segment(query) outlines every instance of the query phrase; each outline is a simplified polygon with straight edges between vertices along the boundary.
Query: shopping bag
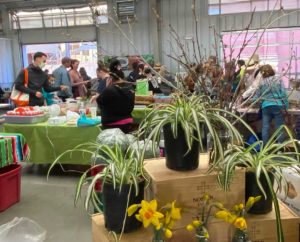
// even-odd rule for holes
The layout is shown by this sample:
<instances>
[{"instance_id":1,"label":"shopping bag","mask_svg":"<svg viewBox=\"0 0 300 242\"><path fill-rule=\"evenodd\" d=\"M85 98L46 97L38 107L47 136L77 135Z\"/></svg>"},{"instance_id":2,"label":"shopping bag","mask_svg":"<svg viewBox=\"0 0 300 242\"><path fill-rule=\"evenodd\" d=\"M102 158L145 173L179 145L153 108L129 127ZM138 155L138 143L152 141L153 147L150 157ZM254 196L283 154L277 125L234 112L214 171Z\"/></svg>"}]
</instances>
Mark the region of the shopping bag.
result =
<instances>
[{"instance_id":1,"label":"shopping bag","mask_svg":"<svg viewBox=\"0 0 300 242\"><path fill-rule=\"evenodd\" d=\"M15 105L18 106L28 106L29 104L29 94L21 92L15 88L15 84L14 84L10 98ZM28 69L24 68L24 86L27 87L28 85Z\"/></svg>"},{"instance_id":2,"label":"shopping bag","mask_svg":"<svg viewBox=\"0 0 300 242\"><path fill-rule=\"evenodd\" d=\"M145 96L149 95L149 88L148 79L140 79L142 80L137 80L136 85L136 95Z\"/></svg>"}]
</instances>

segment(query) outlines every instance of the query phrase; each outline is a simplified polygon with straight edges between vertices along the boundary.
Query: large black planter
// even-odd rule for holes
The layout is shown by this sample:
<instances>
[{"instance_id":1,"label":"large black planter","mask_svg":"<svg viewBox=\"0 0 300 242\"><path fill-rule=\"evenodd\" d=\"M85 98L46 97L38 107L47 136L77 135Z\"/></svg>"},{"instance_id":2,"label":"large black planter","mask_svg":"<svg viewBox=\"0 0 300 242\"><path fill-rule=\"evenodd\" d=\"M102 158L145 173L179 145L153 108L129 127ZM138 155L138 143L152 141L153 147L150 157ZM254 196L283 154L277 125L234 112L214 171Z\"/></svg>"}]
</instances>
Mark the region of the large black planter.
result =
<instances>
[{"instance_id":1,"label":"large black planter","mask_svg":"<svg viewBox=\"0 0 300 242\"><path fill-rule=\"evenodd\" d=\"M246 202L250 196L251 197L261 196L261 200L255 203L251 209L247 212L254 214L264 214L268 213L272 211L272 205L273 203L272 194L268 185L265 175L261 172L260 181L261 183L267 196L267 199L265 200L264 196L260 190L258 186L256 181L256 177L254 172L246 172L246 179L245 198ZM271 180L272 184L274 183L274 178L272 174L273 173L268 173Z\"/></svg>"},{"instance_id":2,"label":"large black planter","mask_svg":"<svg viewBox=\"0 0 300 242\"><path fill-rule=\"evenodd\" d=\"M172 130L170 125L165 125L163 128L165 144L166 166L170 169L180 171L185 171L197 169L199 164L199 154L200 146L199 142L194 140L192 145L192 149L187 153L188 148L185 137L184 132L181 126L178 127L178 131L176 139L174 138ZM194 135L196 136L196 131Z\"/></svg>"},{"instance_id":3,"label":"large black planter","mask_svg":"<svg viewBox=\"0 0 300 242\"><path fill-rule=\"evenodd\" d=\"M126 212L128 195L130 189L130 185L122 185L122 189L119 193L119 187L114 188L112 184L104 183L102 191L103 195L103 209L105 222L105 226L109 231L113 231L117 233L121 233L124 219L126 213L126 221L124 231L126 233L133 231L137 229L141 226L141 222L136 219L134 215L130 217L128 217ZM135 190L133 185L131 191L129 198L129 202L128 207L133 204L141 203L144 197L144 188L145 182L143 181L139 183L139 192L138 196L135 196Z\"/></svg>"}]
</instances>

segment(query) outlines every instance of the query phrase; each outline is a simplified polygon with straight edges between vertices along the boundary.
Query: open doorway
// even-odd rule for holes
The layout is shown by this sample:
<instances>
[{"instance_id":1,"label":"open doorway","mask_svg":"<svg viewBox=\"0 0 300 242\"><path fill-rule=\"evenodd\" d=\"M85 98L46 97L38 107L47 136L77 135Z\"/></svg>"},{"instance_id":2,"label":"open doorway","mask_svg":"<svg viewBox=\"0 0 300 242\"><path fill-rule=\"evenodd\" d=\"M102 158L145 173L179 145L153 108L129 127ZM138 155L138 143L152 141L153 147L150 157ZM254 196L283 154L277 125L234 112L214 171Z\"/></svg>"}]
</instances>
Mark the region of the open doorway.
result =
<instances>
[{"instance_id":1,"label":"open doorway","mask_svg":"<svg viewBox=\"0 0 300 242\"><path fill-rule=\"evenodd\" d=\"M81 62L79 67L84 67L86 70L88 75L92 78L96 76L97 60L97 42L78 42L76 43L62 43L40 44L30 44L22 46L23 52L23 63L24 67L28 66L32 62L34 53L40 51L45 53L48 57L45 69L48 69L50 74L58 67L61 65L61 59L66 56L73 59L77 59Z\"/></svg>"}]
</instances>

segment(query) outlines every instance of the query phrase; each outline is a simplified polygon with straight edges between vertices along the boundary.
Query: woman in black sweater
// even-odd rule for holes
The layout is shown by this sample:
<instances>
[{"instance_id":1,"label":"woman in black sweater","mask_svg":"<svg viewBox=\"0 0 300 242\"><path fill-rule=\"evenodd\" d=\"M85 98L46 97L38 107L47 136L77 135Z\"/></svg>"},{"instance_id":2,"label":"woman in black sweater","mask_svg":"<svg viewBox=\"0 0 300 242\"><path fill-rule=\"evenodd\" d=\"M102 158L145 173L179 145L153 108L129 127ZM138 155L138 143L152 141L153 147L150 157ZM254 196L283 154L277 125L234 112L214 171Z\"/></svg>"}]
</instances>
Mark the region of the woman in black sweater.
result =
<instances>
[{"instance_id":1,"label":"woman in black sweater","mask_svg":"<svg viewBox=\"0 0 300 242\"><path fill-rule=\"evenodd\" d=\"M125 133L130 133L133 121L131 114L133 110L134 106L135 95L134 90L132 83L124 81L117 76L113 73L110 73L112 80L112 84L104 89L103 93L97 98L97 102L99 107L101 111L102 127L105 129L112 128L119 128Z\"/></svg>"}]
</instances>

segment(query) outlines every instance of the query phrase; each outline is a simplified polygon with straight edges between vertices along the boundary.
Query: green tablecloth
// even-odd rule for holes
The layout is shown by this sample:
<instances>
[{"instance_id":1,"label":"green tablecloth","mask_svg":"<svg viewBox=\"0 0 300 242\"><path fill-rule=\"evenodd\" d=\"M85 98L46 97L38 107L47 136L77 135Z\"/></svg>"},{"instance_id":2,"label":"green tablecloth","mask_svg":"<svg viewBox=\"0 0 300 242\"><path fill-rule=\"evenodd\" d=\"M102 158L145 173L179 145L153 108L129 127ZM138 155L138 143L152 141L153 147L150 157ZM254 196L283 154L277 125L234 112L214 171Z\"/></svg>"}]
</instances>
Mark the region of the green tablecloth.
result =
<instances>
[{"instance_id":1,"label":"green tablecloth","mask_svg":"<svg viewBox=\"0 0 300 242\"><path fill-rule=\"evenodd\" d=\"M19 133L23 134L29 147L30 151L30 157L29 162L43 164L47 163L51 163L61 154L65 151L73 148L79 144L96 140L96 138L100 132L100 128L98 126L90 127L79 127L63 125L64 126L50 126L45 123L41 123L37 124L4 124L4 131L7 132ZM78 153L74 153L72 157L68 156L64 156L61 160L62 163L69 164L89 164L90 157L82 157L82 155Z\"/></svg>"},{"instance_id":2,"label":"green tablecloth","mask_svg":"<svg viewBox=\"0 0 300 242\"><path fill-rule=\"evenodd\" d=\"M92 127L80 127L64 125L58 126L51 126L46 123L32 124L9 124L5 123L3 129L4 132L23 134L30 149L30 162L40 164L48 164L53 162L57 157L65 151L71 149L80 144L95 141L100 132L100 127L96 126ZM69 155L62 157L61 163L68 164L90 164L90 157L86 155L83 157L81 153L73 153L72 157ZM134 121L139 123L145 116L147 109L140 109L134 109L132 114Z\"/></svg>"}]
</instances>

